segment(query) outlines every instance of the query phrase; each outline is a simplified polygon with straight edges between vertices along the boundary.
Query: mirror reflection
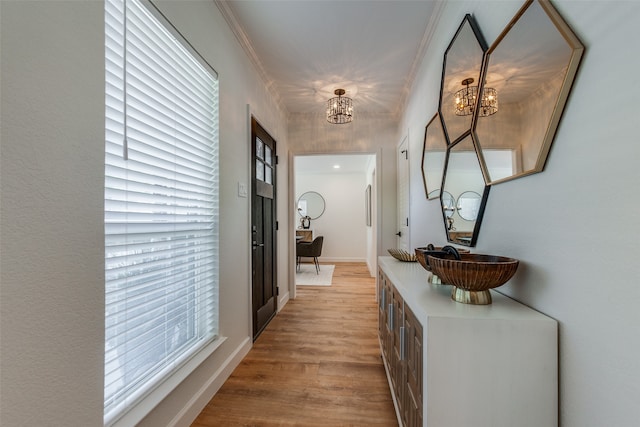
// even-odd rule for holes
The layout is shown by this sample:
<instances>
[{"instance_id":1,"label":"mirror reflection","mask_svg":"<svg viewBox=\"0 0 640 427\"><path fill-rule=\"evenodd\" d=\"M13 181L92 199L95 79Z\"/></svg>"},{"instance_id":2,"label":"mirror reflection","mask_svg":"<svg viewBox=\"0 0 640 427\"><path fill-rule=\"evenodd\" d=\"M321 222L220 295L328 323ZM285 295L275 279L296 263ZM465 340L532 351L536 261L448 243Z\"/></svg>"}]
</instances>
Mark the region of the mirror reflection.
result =
<instances>
[{"instance_id":1,"label":"mirror reflection","mask_svg":"<svg viewBox=\"0 0 640 427\"><path fill-rule=\"evenodd\" d=\"M464 137L466 133L470 131L478 86L484 53L487 47L483 37L472 16L467 13L445 53L441 89L439 112L442 118L443 126L448 143L452 144Z\"/></svg>"},{"instance_id":2,"label":"mirror reflection","mask_svg":"<svg viewBox=\"0 0 640 427\"><path fill-rule=\"evenodd\" d=\"M466 191L461 194L458 198L456 206L456 209L460 217L468 221L476 221L480 207L481 195L474 191Z\"/></svg>"},{"instance_id":3,"label":"mirror reflection","mask_svg":"<svg viewBox=\"0 0 640 427\"><path fill-rule=\"evenodd\" d=\"M474 124L474 129L487 182L492 184L541 171L544 167L550 147L583 51L582 45L552 6L547 2L536 1L527 2L488 51L485 63L483 90L494 89L499 97L499 111L495 114L483 117L480 113Z\"/></svg>"},{"instance_id":4,"label":"mirror reflection","mask_svg":"<svg viewBox=\"0 0 640 427\"><path fill-rule=\"evenodd\" d=\"M447 144L439 115L437 113L426 126L425 133L422 162L422 173L425 190L428 199L437 199L440 195L440 188L442 181Z\"/></svg>"},{"instance_id":5,"label":"mirror reflection","mask_svg":"<svg viewBox=\"0 0 640 427\"><path fill-rule=\"evenodd\" d=\"M448 241L467 246L475 246L485 205L490 187L486 186L478 158L475 149L471 135L467 135L463 140L448 148L447 161L443 183L443 193L441 201ZM451 198L445 197L446 192Z\"/></svg>"},{"instance_id":6,"label":"mirror reflection","mask_svg":"<svg viewBox=\"0 0 640 427\"><path fill-rule=\"evenodd\" d=\"M297 211L299 215L303 218L307 216L312 220L319 218L323 214L325 210L325 201L323 197L319 193L312 191L303 193L298 199L297 204Z\"/></svg>"}]
</instances>

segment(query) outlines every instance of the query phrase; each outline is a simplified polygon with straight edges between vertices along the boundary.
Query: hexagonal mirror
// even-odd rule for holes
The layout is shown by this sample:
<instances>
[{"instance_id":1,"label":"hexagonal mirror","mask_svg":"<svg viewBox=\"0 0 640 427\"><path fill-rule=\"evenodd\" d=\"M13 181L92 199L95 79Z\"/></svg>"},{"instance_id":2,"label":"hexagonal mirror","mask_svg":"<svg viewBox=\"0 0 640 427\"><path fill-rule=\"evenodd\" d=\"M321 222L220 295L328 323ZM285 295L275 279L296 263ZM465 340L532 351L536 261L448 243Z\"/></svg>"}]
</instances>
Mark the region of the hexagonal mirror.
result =
<instances>
[{"instance_id":1,"label":"hexagonal mirror","mask_svg":"<svg viewBox=\"0 0 640 427\"><path fill-rule=\"evenodd\" d=\"M439 111L448 145L463 139L471 130L472 118L475 107L484 53L487 49L487 45L475 21L471 15L467 14L462 22L445 52L444 59L439 106Z\"/></svg>"},{"instance_id":2,"label":"hexagonal mirror","mask_svg":"<svg viewBox=\"0 0 640 427\"><path fill-rule=\"evenodd\" d=\"M471 134L448 148L446 164L443 181L441 203L448 241L454 243L466 246L475 246L489 192L490 186L486 186Z\"/></svg>"},{"instance_id":3,"label":"hexagonal mirror","mask_svg":"<svg viewBox=\"0 0 640 427\"><path fill-rule=\"evenodd\" d=\"M423 147L422 166L422 170L423 182L427 199L435 199L439 198L442 181L447 145L446 140L439 115L437 113L427 125L425 129L425 134Z\"/></svg>"},{"instance_id":4,"label":"hexagonal mirror","mask_svg":"<svg viewBox=\"0 0 640 427\"><path fill-rule=\"evenodd\" d=\"M487 184L495 184L542 171L544 166L583 53L584 47L552 5L547 0L528 0L487 52L483 70L483 81L479 88L483 96L479 113L473 125L481 163Z\"/></svg>"}]
</instances>

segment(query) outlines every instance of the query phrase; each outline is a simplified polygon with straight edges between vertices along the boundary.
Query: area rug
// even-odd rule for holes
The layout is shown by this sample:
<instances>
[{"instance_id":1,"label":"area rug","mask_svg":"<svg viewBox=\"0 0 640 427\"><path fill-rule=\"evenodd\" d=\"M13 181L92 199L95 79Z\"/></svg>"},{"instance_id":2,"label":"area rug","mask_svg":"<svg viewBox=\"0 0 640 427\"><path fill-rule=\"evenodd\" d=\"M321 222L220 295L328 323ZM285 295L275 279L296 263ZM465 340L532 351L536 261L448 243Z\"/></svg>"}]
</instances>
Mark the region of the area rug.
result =
<instances>
[{"instance_id":1,"label":"area rug","mask_svg":"<svg viewBox=\"0 0 640 427\"><path fill-rule=\"evenodd\" d=\"M319 274L316 274L316 270L314 264L307 264L301 263L296 273L296 285L325 286L331 286L333 273L336 265L329 265L321 264Z\"/></svg>"}]
</instances>

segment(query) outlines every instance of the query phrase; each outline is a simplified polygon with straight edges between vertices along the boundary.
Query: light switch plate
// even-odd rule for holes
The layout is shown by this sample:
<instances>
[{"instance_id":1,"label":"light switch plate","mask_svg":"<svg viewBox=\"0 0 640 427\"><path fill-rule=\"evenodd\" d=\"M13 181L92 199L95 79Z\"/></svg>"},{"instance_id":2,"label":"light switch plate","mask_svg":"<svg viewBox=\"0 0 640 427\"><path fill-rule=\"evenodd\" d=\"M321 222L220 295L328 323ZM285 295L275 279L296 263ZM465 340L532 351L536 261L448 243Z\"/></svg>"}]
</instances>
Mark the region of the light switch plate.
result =
<instances>
[{"instance_id":1,"label":"light switch plate","mask_svg":"<svg viewBox=\"0 0 640 427\"><path fill-rule=\"evenodd\" d=\"M238 196L241 197L248 197L247 191L247 187L246 183L238 182Z\"/></svg>"}]
</instances>

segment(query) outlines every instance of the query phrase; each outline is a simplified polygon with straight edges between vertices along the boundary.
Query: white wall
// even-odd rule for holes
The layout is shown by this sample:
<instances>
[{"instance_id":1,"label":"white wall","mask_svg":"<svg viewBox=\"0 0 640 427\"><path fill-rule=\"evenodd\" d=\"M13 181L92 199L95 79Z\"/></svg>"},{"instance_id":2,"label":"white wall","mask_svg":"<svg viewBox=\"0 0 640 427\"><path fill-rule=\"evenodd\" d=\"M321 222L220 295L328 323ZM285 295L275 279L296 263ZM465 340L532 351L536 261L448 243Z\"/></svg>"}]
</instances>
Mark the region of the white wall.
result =
<instances>
[{"instance_id":1,"label":"white wall","mask_svg":"<svg viewBox=\"0 0 640 427\"><path fill-rule=\"evenodd\" d=\"M308 173L296 169L296 200L304 193L308 191L314 191L322 195L325 200L325 212L318 218L310 222L315 237L324 235L321 262L365 262L367 249L367 228L365 222L364 195L367 179L365 172L357 173Z\"/></svg>"},{"instance_id":2,"label":"white wall","mask_svg":"<svg viewBox=\"0 0 640 427\"><path fill-rule=\"evenodd\" d=\"M560 426L567 427L636 426L640 412L640 343L634 330L640 322L639 251L636 237L640 232L640 203L634 195L639 182L637 162L640 158L635 101L640 90L633 83L633 72L640 67L640 58L632 53L628 40L635 40L640 3L625 1L567 1L555 0L554 4L586 46L586 51L544 172L495 186L490 193L475 252L512 256L522 261L516 276L501 291L558 320L560 335ZM488 43L492 43L521 5L521 1L445 2L441 18L430 43L400 127L410 129L411 144L412 216L420 219L412 222L413 242L446 243L438 201L426 201L420 181L421 144L425 126L436 111L444 50L467 12L474 15Z\"/></svg>"},{"instance_id":3,"label":"white wall","mask_svg":"<svg viewBox=\"0 0 640 427\"><path fill-rule=\"evenodd\" d=\"M104 312L103 192L104 130L104 4L99 1L1 1L1 79L0 238L0 425L102 426L103 408ZM286 117L267 90L213 2L209 1L163 1L158 4L169 19L217 70L220 76L220 168L221 174L220 251L220 331L228 340L152 412L140 425L159 426L175 422L184 426L194 417L251 343L249 240L249 199L237 197L238 182L249 183L247 104L278 143L278 153L288 153ZM278 201L278 217L282 225L289 222L286 168L278 168L278 182L283 184ZM286 256L279 260L281 295L286 293L288 280ZM282 227L279 233L279 251L286 253L290 232Z\"/></svg>"},{"instance_id":4,"label":"white wall","mask_svg":"<svg viewBox=\"0 0 640 427\"><path fill-rule=\"evenodd\" d=\"M367 169L366 174L367 185L371 185L371 226L368 226L366 230L366 245L367 249L366 260L369 271L372 277L377 277L376 267L377 269L377 244L378 236L377 217L378 213L377 188L378 183L377 178L376 165L374 159L372 159Z\"/></svg>"},{"instance_id":5,"label":"white wall","mask_svg":"<svg viewBox=\"0 0 640 427\"><path fill-rule=\"evenodd\" d=\"M397 127L397 120L390 115L356 115L352 123L343 125L335 125L328 123L322 114L304 114L297 113L289 115L289 132L288 137L290 152L295 155L312 154L331 154L340 153L344 154L365 153L378 155L375 167L376 185L371 187L377 190L375 196L376 201L374 217L377 225L376 236L376 255L386 254L386 248L395 247L396 211L396 155L395 150ZM291 188L290 200L295 197L293 188ZM290 228L297 226L292 220Z\"/></svg>"}]
</instances>

